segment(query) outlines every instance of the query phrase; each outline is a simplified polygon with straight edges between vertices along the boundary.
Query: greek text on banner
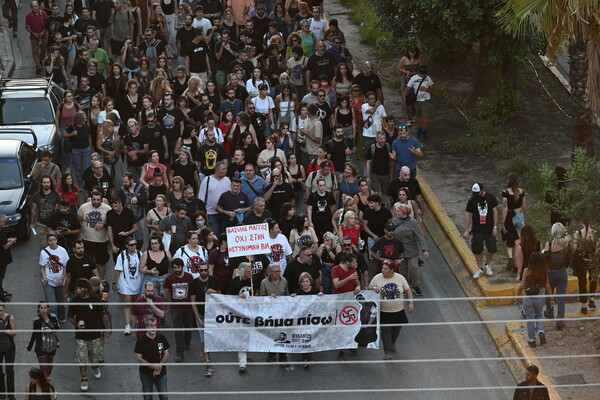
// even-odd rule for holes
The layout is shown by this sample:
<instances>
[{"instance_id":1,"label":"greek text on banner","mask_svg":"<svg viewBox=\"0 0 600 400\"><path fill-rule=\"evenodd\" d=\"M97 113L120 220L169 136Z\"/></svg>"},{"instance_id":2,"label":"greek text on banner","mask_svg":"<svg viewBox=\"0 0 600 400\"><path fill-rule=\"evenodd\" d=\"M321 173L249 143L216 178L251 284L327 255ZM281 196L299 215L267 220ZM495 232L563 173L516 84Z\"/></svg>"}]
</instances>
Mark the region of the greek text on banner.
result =
<instances>
[{"instance_id":1,"label":"greek text on banner","mask_svg":"<svg viewBox=\"0 0 600 400\"><path fill-rule=\"evenodd\" d=\"M230 227L226 228L227 238L229 257L232 258L246 255L263 254L270 252L268 223L260 223L262 224L245 225Z\"/></svg>"},{"instance_id":2,"label":"greek text on banner","mask_svg":"<svg viewBox=\"0 0 600 400\"><path fill-rule=\"evenodd\" d=\"M205 344L207 352L226 351L273 352L288 353L307 353L330 350L356 348L360 347L379 348L379 295L372 291L365 291L356 296L352 293L318 296L276 297L250 297L243 299L237 296L210 294L206 296L205 327Z\"/></svg>"}]
</instances>

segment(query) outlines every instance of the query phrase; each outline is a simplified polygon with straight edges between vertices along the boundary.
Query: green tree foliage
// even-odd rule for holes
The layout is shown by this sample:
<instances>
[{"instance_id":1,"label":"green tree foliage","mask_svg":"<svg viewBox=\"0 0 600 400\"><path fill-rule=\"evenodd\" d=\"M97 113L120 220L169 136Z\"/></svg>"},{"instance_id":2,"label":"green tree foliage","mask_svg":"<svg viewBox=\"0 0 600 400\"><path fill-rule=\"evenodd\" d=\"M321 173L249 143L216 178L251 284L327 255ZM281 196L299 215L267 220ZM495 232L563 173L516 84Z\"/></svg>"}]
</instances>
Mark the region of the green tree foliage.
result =
<instances>
[{"instance_id":1,"label":"green tree foliage","mask_svg":"<svg viewBox=\"0 0 600 400\"><path fill-rule=\"evenodd\" d=\"M497 0L371 0L384 30L392 32L395 37L401 38L413 35L417 37L421 45L427 52L429 57L449 61L461 60L475 45L479 45L480 61L494 67L495 71L503 72L511 66L518 65L523 58L542 48L542 44L538 36L534 34L516 38L503 30L498 23L499 19L496 15L502 2Z\"/></svg>"}]
</instances>

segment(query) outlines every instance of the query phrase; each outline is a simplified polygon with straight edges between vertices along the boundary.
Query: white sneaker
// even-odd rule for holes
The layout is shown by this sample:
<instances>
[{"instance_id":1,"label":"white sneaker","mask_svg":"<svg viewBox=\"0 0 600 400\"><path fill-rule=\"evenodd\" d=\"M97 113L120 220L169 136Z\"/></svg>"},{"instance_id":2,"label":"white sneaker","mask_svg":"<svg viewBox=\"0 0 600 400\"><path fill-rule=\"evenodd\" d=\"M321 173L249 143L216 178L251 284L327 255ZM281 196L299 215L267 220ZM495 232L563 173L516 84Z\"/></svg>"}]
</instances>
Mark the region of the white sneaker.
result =
<instances>
[{"instance_id":1,"label":"white sneaker","mask_svg":"<svg viewBox=\"0 0 600 400\"><path fill-rule=\"evenodd\" d=\"M484 273L483 269L479 268L473 276L474 279L477 279L484 274Z\"/></svg>"},{"instance_id":2,"label":"white sneaker","mask_svg":"<svg viewBox=\"0 0 600 400\"><path fill-rule=\"evenodd\" d=\"M131 335L131 327L130 325L126 325L124 331L124 335L128 335L127 336Z\"/></svg>"},{"instance_id":3,"label":"white sneaker","mask_svg":"<svg viewBox=\"0 0 600 400\"><path fill-rule=\"evenodd\" d=\"M493 276L493 272L491 266L488 264L486 264L484 268L485 268L485 272L487 276Z\"/></svg>"},{"instance_id":4,"label":"white sneaker","mask_svg":"<svg viewBox=\"0 0 600 400\"><path fill-rule=\"evenodd\" d=\"M94 369L93 368L94 374L94 378L96 379L100 379L102 375L100 368L99 367Z\"/></svg>"},{"instance_id":5,"label":"white sneaker","mask_svg":"<svg viewBox=\"0 0 600 400\"><path fill-rule=\"evenodd\" d=\"M87 379L82 379L81 381L80 390L83 392L87 392L89 387Z\"/></svg>"}]
</instances>

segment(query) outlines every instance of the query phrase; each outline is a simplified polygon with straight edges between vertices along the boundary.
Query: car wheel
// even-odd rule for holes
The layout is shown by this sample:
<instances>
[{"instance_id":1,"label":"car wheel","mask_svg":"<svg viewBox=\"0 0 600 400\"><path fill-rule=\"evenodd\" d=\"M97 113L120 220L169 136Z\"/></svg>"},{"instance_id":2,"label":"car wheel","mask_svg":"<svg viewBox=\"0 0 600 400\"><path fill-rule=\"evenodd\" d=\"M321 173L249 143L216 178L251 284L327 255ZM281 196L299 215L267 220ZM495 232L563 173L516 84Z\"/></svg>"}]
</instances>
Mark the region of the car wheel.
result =
<instances>
[{"instance_id":1,"label":"car wheel","mask_svg":"<svg viewBox=\"0 0 600 400\"><path fill-rule=\"evenodd\" d=\"M26 242L29 241L31 235L31 231L29 228L29 209L27 208L21 212L22 217L16 229L16 237L18 241Z\"/></svg>"}]
</instances>

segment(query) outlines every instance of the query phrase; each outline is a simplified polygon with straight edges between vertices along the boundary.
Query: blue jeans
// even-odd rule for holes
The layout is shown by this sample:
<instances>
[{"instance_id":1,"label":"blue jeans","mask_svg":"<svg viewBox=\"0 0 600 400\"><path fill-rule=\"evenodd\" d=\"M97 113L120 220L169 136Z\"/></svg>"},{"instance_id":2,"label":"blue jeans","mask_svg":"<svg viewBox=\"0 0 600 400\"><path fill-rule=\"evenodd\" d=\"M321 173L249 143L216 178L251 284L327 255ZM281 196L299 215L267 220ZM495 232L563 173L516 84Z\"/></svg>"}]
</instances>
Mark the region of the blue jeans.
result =
<instances>
[{"instance_id":1,"label":"blue jeans","mask_svg":"<svg viewBox=\"0 0 600 400\"><path fill-rule=\"evenodd\" d=\"M171 312L173 324L173 328L193 328L194 315L192 310L186 311L171 308ZM191 330L183 331L178 329L175 333L176 349L176 354L183 354L186 346L187 343L188 345L191 341Z\"/></svg>"},{"instance_id":2,"label":"blue jeans","mask_svg":"<svg viewBox=\"0 0 600 400\"><path fill-rule=\"evenodd\" d=\"M529 296L524 298L524 308L527 320L528 342L535 342L536 338L535 335L536 331L539 333L544 332L543 312L544 298L540 296L545 294L545 292L542 288L540 291L540 295L536 296Z\"/></svg>"},{"instance_id":3,"label":"blue jeans","mask_svg":"<svg viewBox=\"0 0 600 400\"><path fill-rule=\"evenodd\" d=\"M64 151L65 147L64 143L66 139L61 135L67 130L68 126L60 126L59 129L61 134L59 138L60 145L62 154L62 164L63 168L67 168L71 166L71 153L68 153Z\"/></svg>"},{"instance_id":4,"label":"blue jeans","mask_svg":"<svg viewBox=\"0 0 600 400\"><path fill-rule=\"evenodd\" d=\"M523 212L516 210L515 209L515 214L512 219L512 222L518 234L520 235L522 229L525 224L525 220Z\"/></svg>"},{"instance_id":5,"label":"blue jeans","mask_svg":"<svg viewBox=\"0 0 600 400\"><path fill-rule=\"evenodd\" d=\"M550 269L548 272L548 278L551 289L552 292L548 294L552 294L556 288L556 295L562 295L566 294L568 282L568 276L566 268L562 268L560 269ZM556 325L558 327L563 327L565 323L564 324L565 306L565 298L560 296L557 300L558 306L558 311ZM551 308L550 302L550 298L546 298L546 308L548 313L552 312L552 315L554 312Z\"/></svg>"},{"instance_id":6,"label":"blue jeans","mask_svg":"<svg viewBox=\"0 0 600 400\"><path fill-rule=\"evenodd\" d=\"M156 386L157 391L159 394L158 396L159 400L167 400L168 398L167 391L168 393L167 382L167 374L156 376L151 376L146 374L142 372L139 372L140 378L142 385L142 389L144 394L143 397L144 400L152 400L153 387Z\"/></svg>"},{"instance_id":7,"label":"blue jeans","mask_svg":"<svg viewBox=\"0 0 600 400\"><path fill-rule=\"evenodd\" d=\"M224 226L223 216L220 214L210 214L206 217L208 217L208 223L211 228L212 228L214 232L217 237L222 233L225 231Z\"/></svg>"},{"instance_id":8,"label":"blue jeans","mask_svg":"<svg viewBox=\"0 0 600 400\"><path fill-rule=\"evenodd\" d=\"M49 303L50 307L50 311L56 315L59 321L66 320L66 306L62 305L58 306L54 303L60 302L64 302L64 286L55 287L48 284L44 285L43 284L43 288L45 296L45 300Z\"/></svg>"},{"instance_id":9,"label":"blue jeans","mask_svg":"<svg viewBox=\"0 0 600 400\"><path fill-rule=\"evenodd\" d=\"M321 276L323 288L323 293L326 294L333 294L333 288L334 290L333 283L331 274L332 268L333 267L325 264L322 264L322 270Z\"/></svg>"},{"instance_id":10,"label":"blue jeans","mask_svg":"<svg viewBox=\"0 0 600 400\"><path fill-rule=\"evenodd\" d=\"M71 154L71 159L73 167L74 173L74 183L83 189L84 184L82 176L84 171L91 165L91 161L92 147L87 147L82 149L73 148Z\"/></svg>"}]
</instances>

